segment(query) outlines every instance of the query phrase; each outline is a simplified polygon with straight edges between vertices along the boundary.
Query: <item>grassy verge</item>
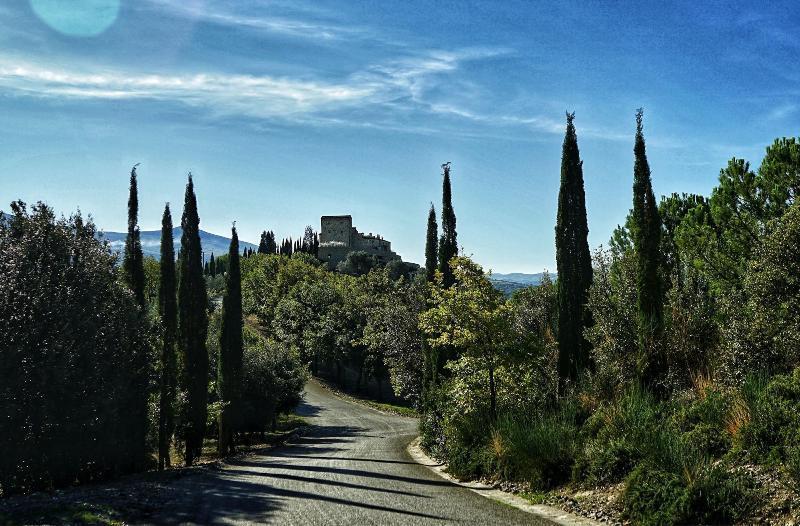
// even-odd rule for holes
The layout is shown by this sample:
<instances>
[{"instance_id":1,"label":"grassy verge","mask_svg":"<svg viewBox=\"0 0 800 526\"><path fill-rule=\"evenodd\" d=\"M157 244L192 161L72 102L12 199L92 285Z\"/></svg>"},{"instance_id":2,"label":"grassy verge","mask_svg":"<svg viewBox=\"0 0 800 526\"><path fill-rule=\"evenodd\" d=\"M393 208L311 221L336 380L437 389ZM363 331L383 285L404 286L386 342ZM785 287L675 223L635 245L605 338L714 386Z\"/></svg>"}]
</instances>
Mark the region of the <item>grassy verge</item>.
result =
<instances>
[{"instance_id":1,"label":"grassy verge","mask_svg":"<svg viewBox=\"0 0 800 526\"><path fill-rule=\"evenodd\" d=\"M338 396L352 402L358 403L372 408L382 412L408 417L416 418L420 416L419 412L412 408L406 406L384 402L380 402L361 396L357 394L343 391L338 387L325 380L318 377L314 377L315 380L329 390L333 392Z\"/></svg>"}]
</instances>

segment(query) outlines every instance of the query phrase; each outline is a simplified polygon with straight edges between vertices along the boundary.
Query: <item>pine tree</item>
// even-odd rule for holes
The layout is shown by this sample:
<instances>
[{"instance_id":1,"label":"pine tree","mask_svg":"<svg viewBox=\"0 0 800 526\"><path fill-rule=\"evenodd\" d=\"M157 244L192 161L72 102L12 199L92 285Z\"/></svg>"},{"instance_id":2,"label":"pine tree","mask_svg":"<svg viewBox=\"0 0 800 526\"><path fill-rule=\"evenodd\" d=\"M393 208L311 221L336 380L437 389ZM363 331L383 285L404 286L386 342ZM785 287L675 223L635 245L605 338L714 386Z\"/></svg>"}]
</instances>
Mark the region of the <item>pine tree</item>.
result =
<instances>
[{"instance_id":1,"label":"pine tree","mask_svg":"<svg viewBox=\"0 0 800 526\"><path fill-rule=\"evenodd\" d=\"M566 131L562 152L561 176L556 229L556 243L558 306L558 358L559 388L562 393L568 380L575 381L583 369L589 365L589 344L584 337L584 330L591 322L591 316L586 306L589 288L592 281L592 269L588 241L588 231L583 174L574 123L574 113L568 113Z\"/></svg>"},{"instance_id":2,"label":"pine tree","mask_svg":"<svg viewBox=\"0 0 800 526\"><path fill-rule=\"evenodd\" d=\"M632 223L632 238L637 257L637 297L640 355L639 361L640 373L643 383L650 388L655 388L666 372L666 365L659 346L659 337L663 328L663 288L661 280L661 220L652 188L650 167L647 159L642 120L644 111L640 108L636 113L636 133L634 151L635 162L634 169Z\"/></svg>"},{"instance_id":3,"label":"pine tree","mask_svg":"<svg viewBox=\"0 0 800 526\"><path fill-rule=\"evenodd\" d=\"M186 425L185 436L186 446L185 460L187 465L191 465L201 452L206 420L207 402L208 361L206 346L206 339L208 326L206 285L202 273L202 259L198 212L192 177L189 173L181 225L183 230L181 241L180 278L178 294L179 300L179 337L183 368L182 375L182 385L187 397L185 421Z\"/></svg>"},{"instance_id":4,"label":"pine tree","mask_svg":"<svg viewBox=\"0 0 800 526\"><path fill-rule=\"evenodd\" d=\"M425 249L425 259L426 277L428 282L433 282L437 265L438 249L437 245L438 235L438 228L435 210L433 203L431 203L428 217L427 228L427 233Z\"/></svg>"},{"instance_id":5,"label":"pine tree","mask_svg":"<svg viewBox=\"0 0 800 526\"><path fill-rule=\"evenodd\" d=\"M228 270L222 308L222 321L220 341L220 352L218 362L218 380L217 385L220 399L223 403L223 408L219 418L219 434L218 451L222 455L234 452L234 434L240 426L241 374L243 351L243 328L241 282L238 235L234 225L229 251Z\"/></svg>"},{"instance_id":6,"label":"pine tree","mask_svg":"<svg viewBox=\"0 0 800 526\"><path fill-rule=\"evenodd\" d=\"M456 226L456 218L452 204L450 174L450 164L449 162L442 165L443 171L443 180L442 199L443 199L441 220L442 222L442 232L439 245L439 269L443 276L443 285L448 288L454 284L455 280L452 270L449 264L451 259L458 254Z\"/></svg>"},{"instance_id":7,"label":"pine tree","mask_svg":"<svg viewBox=\"0 0 800 526\"><path fill-rule=\"evenodd\" d=\"M162 329L161 372L159 410L159 469L170 466L169 448L174 429L174 409L177 379L177 360L176 355L177 321L178 316L177 307L175 261L174 244L172 234L173 226L169 203L164 210L162 221L160 264L159 311Z\"/></svg>"},{"instance_id":8,"label":"pine tree","mask_svg":"<svg viewBox=\"0 0 800 526\"><path fill-rule=\"evenodd\" d=\"M137 304L143 308L145 304L145 285L144 262L140 238L140 233L138 225L138 193L136 168L138 164L133 166L130 175L130 184L128 206L128 226L123 263L123 273L126 282L133 292Z\"/></svg>"}]
</instances>

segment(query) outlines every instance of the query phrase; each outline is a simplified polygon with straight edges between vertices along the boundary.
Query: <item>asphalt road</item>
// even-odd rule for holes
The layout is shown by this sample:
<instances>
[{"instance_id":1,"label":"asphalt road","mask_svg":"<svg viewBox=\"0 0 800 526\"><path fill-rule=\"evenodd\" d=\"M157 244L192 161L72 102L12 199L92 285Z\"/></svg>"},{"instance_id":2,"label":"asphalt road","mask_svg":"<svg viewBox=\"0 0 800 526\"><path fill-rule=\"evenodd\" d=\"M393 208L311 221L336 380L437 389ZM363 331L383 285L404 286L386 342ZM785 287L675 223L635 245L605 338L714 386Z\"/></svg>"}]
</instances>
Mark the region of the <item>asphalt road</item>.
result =
<instances>
[{"instance_id":1,"label":"asphalt road","mask_svg":"<svg viewBox=\"0 0 800 526\"><path fill-rule=\"evenodd\" d=\"M318 384L311 382L306 387L305 399L298 411L312 423L310 431L287 445L264 454L231 461L223 467L202 472L177 482L184 497L175 502L156 519L158 523L195 524L365 525L411 524L416 525L455 523L473 524L532 525L549 524L527 513L480 496L466 488L454 485L413 461L406 452L406 447L417 435L416 419L385 414L339 398Z\"/></svg>"}]
</instances>

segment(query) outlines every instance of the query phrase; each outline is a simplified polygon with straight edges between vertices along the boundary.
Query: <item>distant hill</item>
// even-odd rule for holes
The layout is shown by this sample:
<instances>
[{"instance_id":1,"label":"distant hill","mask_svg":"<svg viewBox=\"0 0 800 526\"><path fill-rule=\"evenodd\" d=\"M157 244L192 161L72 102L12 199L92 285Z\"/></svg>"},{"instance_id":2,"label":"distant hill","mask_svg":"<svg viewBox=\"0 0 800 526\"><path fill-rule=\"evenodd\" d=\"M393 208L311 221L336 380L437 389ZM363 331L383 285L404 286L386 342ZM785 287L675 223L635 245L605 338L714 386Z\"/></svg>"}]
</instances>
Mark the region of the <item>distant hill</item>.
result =
<instances>
[{"instance_id":1,"label":"distant hill","mask_svg":"<svg viewBox=\"0 0 800 526\"><path fill-rule=\"evenodd\" d=\"M207 260L212 253L217 256L229 253L230 238L200 230L201 244ZM158 259L160 258L160 248L161 230L140 232L143 254ZM101 232L99 237L108 241L111 249L116 252L123 252L127 234L118 232ZM182 230L179 226L172 230L176 256L179 249ZM257 245L240 240L239 244L242 251L246 248L257 250ZM0 211L0 221L10 219L11 215Z\"/></svg>"},{"instance_id":2,"label":"distant hill","mask_svg":"<svg viewBox=\"0 0 800 526\"><path fill-rule=\"evenodd\" d=\"M506 274L498 273L493 273L490 278L491 281L496 288L501 291L507 296L511 294L516 290L522 288L541 285L544 273L527 274L523 273L510 273ZM555 279L555 274L550 274L551 279Z\"/></svg>"},{"instance_id":3,"label":"distant hill","mask_svg":"<svg viewBox=\"0 0 800 526\"><path fill-rule=\"evenodd\" d=\"M206 259L208 259L212 253L218 256L229 253L230 238L200 230L201 245ZM143 254L160 259L160 248L161 230L140 232ZM123 251L127 234L118 232L102 232L101 238L107 240L112 250L119 252ZM182 230L179 226L172 230L176 254L179 250ZM239 240L240 250L247 248L257 249L257 245Z\"/></svg>"}]
</instances>

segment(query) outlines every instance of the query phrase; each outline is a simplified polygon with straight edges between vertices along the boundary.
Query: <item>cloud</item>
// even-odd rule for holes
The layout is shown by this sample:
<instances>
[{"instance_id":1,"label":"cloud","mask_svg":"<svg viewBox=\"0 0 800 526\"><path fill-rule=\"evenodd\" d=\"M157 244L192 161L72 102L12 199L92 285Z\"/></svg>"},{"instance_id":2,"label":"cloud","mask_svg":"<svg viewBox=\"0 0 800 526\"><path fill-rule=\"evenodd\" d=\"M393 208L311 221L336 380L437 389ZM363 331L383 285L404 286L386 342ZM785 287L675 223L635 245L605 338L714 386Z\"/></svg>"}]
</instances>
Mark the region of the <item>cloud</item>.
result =
<instances>
[{"instance_id":1,"label":"cloud","mask_svg":"<svg viewBox=\"0 0 800 526\"><path fill-rule=\"evenodd\" d=\"M120 71L70 71L20 62L0 61L0 89L23 94L52 98L108 99L141 99L162 100L202 107L216 112L255 117L290 116L363 101L373 95L376 87L320 82L277 77L202 73L178 75L142 74Z\"/></svg>"},{"instance_id":2,"label":"cloud","mask_svg":"<svg viewBox=\"0 0 800 526\"><path fill-rule=\"evenodd\" d=\"M159 74L76 64L70 69L0 56L0 92L58 100L121 101L158 101L199 108L212 117L239 117L254 119L257 123L280 122L301 125L363 127L423 134L432 134L444 130L466 137L493 136L496 130L512 127L550 135L563 133L564 122L547 117L532 115L512 115L475 109L486 101L482 90L476 87L473 94L454 98L448 94L465 62L488 59L509 53L507 49L471 48L453 51L433 50L369 66L340 80L332 80L218 73L191 73ZM420 127L419 115L433 117ZM603 137L605 132L587 130L587 134ZM464 121L479 125L465 130Z\"/></svg>"},{"instance_id":3,"label":"cloud","mask_svg":"<svg viewBox=\"0 0 800 526\"><path fill-rule=\"evenodd\" d=\"M161 10L190 20L272 33L297 38L302 38L318 40L334 40L354 38L365 38L372 35L367 30L351 26L347 26L286 16L279 16L273 13L278 10L273 6L267 5L273 9L262 10L256 17L227 10L219 5L219 2L204 2L196 0L150 0L151 4Z\"/></svg>"}]
</instances>

